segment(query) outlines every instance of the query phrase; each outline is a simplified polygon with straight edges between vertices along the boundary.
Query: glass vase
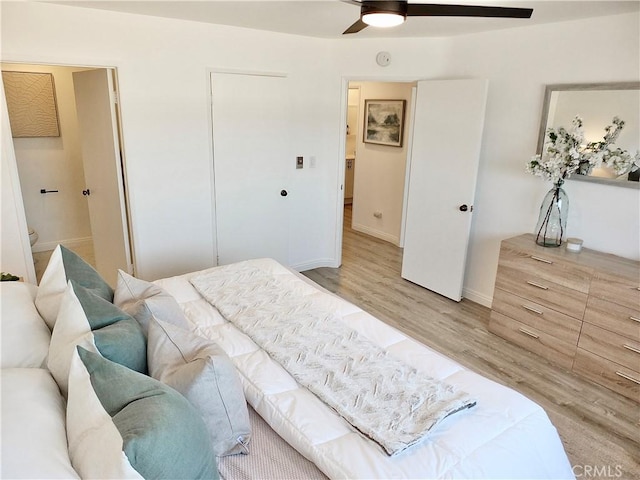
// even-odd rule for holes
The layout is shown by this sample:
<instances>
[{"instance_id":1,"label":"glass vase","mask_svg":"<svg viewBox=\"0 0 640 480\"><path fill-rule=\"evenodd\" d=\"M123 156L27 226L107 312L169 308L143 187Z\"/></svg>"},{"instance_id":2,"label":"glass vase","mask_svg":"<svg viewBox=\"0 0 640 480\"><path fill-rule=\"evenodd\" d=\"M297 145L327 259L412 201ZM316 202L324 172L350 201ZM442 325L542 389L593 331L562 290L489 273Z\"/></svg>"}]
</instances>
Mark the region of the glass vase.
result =
<instances>
[{"instance_id":1,"label":"glass vase","mask_svg":"<svg viewBox=\"0 0 640 480\"><path fill-rule=\"evenodd\" d=\"M539 218L535 229L536 243L545 247L557 247L561 245L566 232L566 227L569 203L568 198L565 192L561 187L563 182L559 181L554 186L545 196L540 209Z\"/></svg>"}]
</instances>

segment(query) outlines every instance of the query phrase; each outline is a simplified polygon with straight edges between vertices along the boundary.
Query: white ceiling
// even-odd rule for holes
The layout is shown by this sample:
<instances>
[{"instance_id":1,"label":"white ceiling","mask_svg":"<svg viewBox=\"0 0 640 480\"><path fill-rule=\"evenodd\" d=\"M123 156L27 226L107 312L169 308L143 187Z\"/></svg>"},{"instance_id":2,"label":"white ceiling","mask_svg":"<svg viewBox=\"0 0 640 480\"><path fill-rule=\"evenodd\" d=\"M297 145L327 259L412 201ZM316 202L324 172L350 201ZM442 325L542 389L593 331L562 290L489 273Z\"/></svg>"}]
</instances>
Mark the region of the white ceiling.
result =
<instances>
[{"instance_id":1,"label":"white ceiling","mask_svg":"<svg viewBox=\"0 0 640 480\"><path fill-rule=\"evenodd\" d=\"M403 25L389 29L378 29L369 27L356 34L342 36L342 32L359 18L359 7L343 0L303 0L289 1L267 0L237 0L233 1L211 0L75 0L71 1L50 1L54 3L83 7L226 25L315 37L348 39L396 37L442 37L546 23L634 12L640 12L640 0L617 1L613 0L595 1L570 0L566 1L546 0L523 1L485 0L410 0L410 3L438 3L520 7L535 9L531 19L462 18L444 17L410 17Z\"/></svg>"}]
</instances>

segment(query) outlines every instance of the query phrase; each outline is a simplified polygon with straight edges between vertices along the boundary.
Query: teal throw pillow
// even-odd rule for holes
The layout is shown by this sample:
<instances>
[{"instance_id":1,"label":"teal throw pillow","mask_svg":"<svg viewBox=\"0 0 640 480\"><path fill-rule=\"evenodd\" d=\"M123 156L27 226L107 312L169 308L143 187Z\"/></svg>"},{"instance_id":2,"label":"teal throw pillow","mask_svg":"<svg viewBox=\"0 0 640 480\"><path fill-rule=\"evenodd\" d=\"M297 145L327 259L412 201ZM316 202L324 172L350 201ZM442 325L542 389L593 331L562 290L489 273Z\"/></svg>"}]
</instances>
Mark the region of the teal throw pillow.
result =
<instances>
[{"instance_id":1,"label":"teal throw pillow","mask_svg":"<svg viewBox=\"0 0 640 480\"><path fill-rule=\"evenodd\" d=\"M156 380L123 367L81 347L77 347L78 353L88 372L91 384L100 403L111 418L123 440L122 449L133 468L145 479L219 479L210 437L201 416L183 396L171 388Z\"/></svg>"},{"instance_id":2,"label":"teal throw pillow","mask_svg":"<svg viewBox=\"0 0 640 480\"><path fill-rule=\"evenodd\" d=\"M106 358L141 373L147 374L146 339L141 327L136 320L108 301L96 295L93 291L83 287L72 280L70 282L77 298L85 314L93 335L95 345L100 353Z\"/></svg>"},{"instance_id":3,"label":"teal throw pillow","mask_svg":"<svg viewBox=\"0 0 640 480\"><path fill-rule=\"evenodd\" d=\"M114 292L111 287L92 266L75 253L59 244L53 251L39 285L35 303L38 310L51 331L56 321L62 297L66 289L68 281L72 280L93 292L100 297L110 302L113 301Z\"/></svg>"}]
</instances>

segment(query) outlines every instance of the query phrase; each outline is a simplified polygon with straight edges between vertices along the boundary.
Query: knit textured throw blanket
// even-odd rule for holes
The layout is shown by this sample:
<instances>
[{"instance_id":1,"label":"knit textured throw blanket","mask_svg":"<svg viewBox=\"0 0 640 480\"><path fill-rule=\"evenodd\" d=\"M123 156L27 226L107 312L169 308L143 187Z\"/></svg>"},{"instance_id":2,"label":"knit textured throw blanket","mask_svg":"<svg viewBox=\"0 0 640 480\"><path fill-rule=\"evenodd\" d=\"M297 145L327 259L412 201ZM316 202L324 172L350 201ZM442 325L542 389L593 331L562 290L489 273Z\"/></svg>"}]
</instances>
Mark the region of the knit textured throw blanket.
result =
<instances>
[{"instance_id":1,"label":"knit textured throw blanket","mask_svg":"<svg viewBox=\"0 0 640 480\"><path fill-rule=\"evenodd\" d=\"M309 288L301 279L294 279L308 288L293 288L270 273L255 267L249 261L224 266L192 278L191 283L219 312L278 362L300 383L337 412L359 431L382 446L388 455L395 455L424 439L435 426L449 415L474 406L475 400L452 385L429 377L394 357L336 317L322 300L329 295Z\"/></svg>"}]
</instances>

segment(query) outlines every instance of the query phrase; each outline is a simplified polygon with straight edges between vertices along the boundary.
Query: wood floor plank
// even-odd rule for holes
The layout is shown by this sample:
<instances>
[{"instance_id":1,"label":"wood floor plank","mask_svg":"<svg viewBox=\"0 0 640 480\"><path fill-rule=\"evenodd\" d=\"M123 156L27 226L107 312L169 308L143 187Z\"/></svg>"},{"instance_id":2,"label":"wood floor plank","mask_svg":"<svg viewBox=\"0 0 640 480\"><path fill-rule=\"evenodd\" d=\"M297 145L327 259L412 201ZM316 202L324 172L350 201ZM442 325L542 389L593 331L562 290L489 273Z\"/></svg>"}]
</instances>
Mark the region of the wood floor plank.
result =
<instances>
[{"instance_id":1,"label":"wood floor plank","mask_svg":"<svg viewBox=\"0 0 640 480\"><path fill-rule=\"evenodd\" d=\"M339 269L319 268L302 273L309 278L396 328L486 377L517 390L543 407L558 430L577 477L590 479L601 478L640 479L640 406L633 401L548 362L543 358L512 344L488 331L490 309L465 299L458 303L427 290L401 278L402 249L382 240L351 230L351 206L345 208L345 226L343 234L343 263Z\"/></svg>"}]
</instances>

